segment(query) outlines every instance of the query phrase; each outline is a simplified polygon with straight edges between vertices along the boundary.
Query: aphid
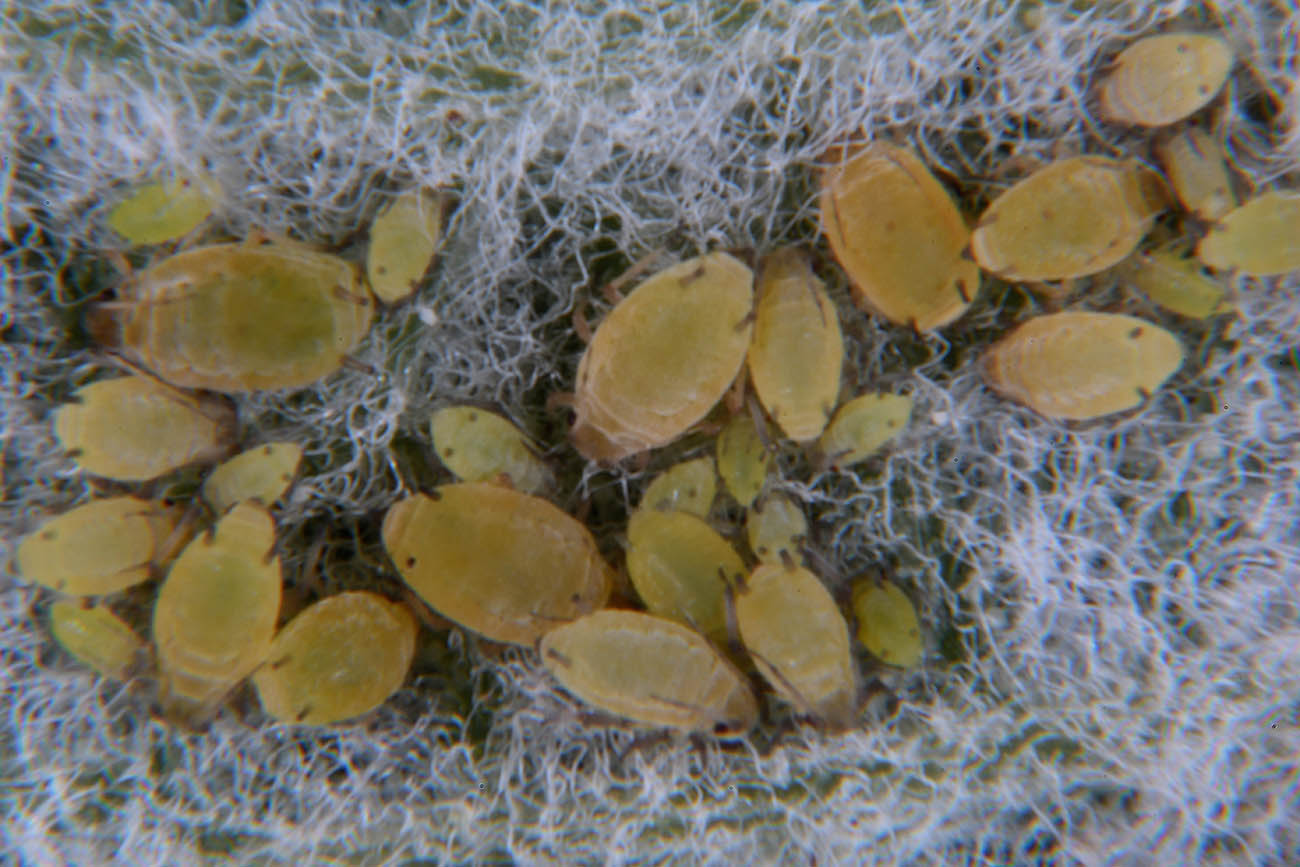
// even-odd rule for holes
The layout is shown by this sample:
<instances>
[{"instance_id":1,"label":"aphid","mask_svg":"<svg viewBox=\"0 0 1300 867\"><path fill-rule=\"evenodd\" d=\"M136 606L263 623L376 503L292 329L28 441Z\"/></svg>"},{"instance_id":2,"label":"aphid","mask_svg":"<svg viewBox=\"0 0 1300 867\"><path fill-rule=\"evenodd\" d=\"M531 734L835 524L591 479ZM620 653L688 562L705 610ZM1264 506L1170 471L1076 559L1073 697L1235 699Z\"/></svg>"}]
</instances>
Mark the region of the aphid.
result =
<instances>
[{"instance_id":1,"label":"aphid","mask_svg":"<svg viewBox=\"0 0 1300 867\"><path fill-rule=\"evenodd\" d=\"M266 714L279 721L315 725L328 725L368 713L388 699L403 683L414 655L417 625L407 608L369 592L347 592L321 600L300 612L276 635L266 661L251 677Z\"/></svg>"},{"instance_id":2,"label":"aphid","mask_svg":"<svg viewBox=\"0 0 1300 867\"><path fill-rule=\"evenodd\" d=\"M820 206L822 225L834 255L849 276L858 306L921 332L949 324L964 313L978 293L980 274L975 264L962 256L971 233L949 194L911 151L880 142L867 146L843 164L829 169L823 178Z\"/></svg>"},{"instance_id":3,"label":"aphid","mask_svg":"<svg viewBox=\"0 0 1300 867\"><path fill-rule=\"evenodd\" d=\"M667 268L648 279L620 302L600 324L580 362L574 401L576 416L570 436L575 446L588 460L611 462L636 453L667 444L703 418L722 397L742 367L752 333L753 275L749 268L725 253L717 252Z\"/></svg>"},{"instance_id":4,"label":"aphid","mask_svg":"<svg viewBox=\"0 0 1300 867\"><path fill-rule=\"evenodd\" d=\"M814 439L822 432L838 397L844 353L838 316L820 281L814 275L804 255L794 248L784 248L767 257L756 284L757 305L753 340L748 353L749 371L760 402L785 435L798 442Z\"/></svg>"},{"instance_id":5,"label":"aphid","mask_svg":"<svg viewBox=\"0 0 1300 867\"><path fill-rule=\"evenodd\" d=\"M878 576L868 575L857 580L853 586L851 603L858 626L857 634L860 642L874 655L886 663L906 668L918 665L923 657L923 648L918 618L915 609L907 595L893 583Z\"/></svg>"},{"instance_id":6,"label":"aphid","mask_svg":"<svg viewBox=\"0 0 1300 867\"><path fill-rule=\"evenodd\" d=\"M53 602L49 614L50 629L57 643L71 655L103 676L117 680L126 680L142 656L146 647L130 627L105 606L86 608L65 600Z\"/></svg>"},{"instance_id":7,"label":"aphid","mask_svg":"<svg viewBox=\"0 0 1300 867\"><path fill-rule=\"evenodd\" d=\"M155 244L184 236L199 226L212 212L221 194L219 183L205 172L194 176L179 176L166 180L141 185L111 210L107 218L108 226L132 244Z\"/></svg>"},{"instance_id":8,"label":"aphid","mask_svg":"<svg viewBox=\"0 0 1300 867\"><path fill-rule=\"evenodd\" d=\"M1153 150L1163 169L1171 187L1184 207L1200 219L1215 222L1239 204L1233 191L1222 143L1198 127L1189 126L1175 133L1157 138L1153 144Z\"/></svg>"},{"instance_id":9,"label":"aphid","mask_svg":"<svg viewBox=\"0 0 1300 867\"><path fill-rule=\"evenodd\" d=\"M800 547L808 532L807 520L798 504L787 495L777 492L767 494L746 513L746 531L751 550L762 563L782 562L786 556L798 562L801 558Z\"/></svg>"},{"instance_id":10,"label":"aphid","mask_svg":"<svg viewBox=\"0 0 1300 867\"><path fill-rule=\"evenodd\" d=\"M552 482L551 473L521 430L502 416L471 406L450 406L438 410L432 414L431 429L435 449L440 459L457 478L463 481L490 481L504 475L517 490L535 494L546 490Z\"/></svg>"},{"instance_id":11,"label":"aphid","mask_svg":"<svg viewBox=\"0 0 1300 867\"><path fill-rule=\"evenodd\" d=\"M401 575L422 600L444 616L494 641L531 646L548 629L603 607L611 591L612 571L598 553L593 537L582 524L547 501L496 484L468 482L441 486L430 495L418 494L393 504L385 517L382 533L387 551Z\"/></svg>"},{"instance_id":12,"label":"aphid","mask_svg":"<svg viewBox=\"0 0 1300 867\"><path fill-rule=\"evenodd\" d=\"M384 303L393 304L412 295L431 264L441 237L441 204L438 198L426 191L411 191L397 198L377 216L371 226L367 260L367 275L374 294Z\"/></svg>"},{"instance_id":13,"label":"aphid","mask_svg":"<svg viewBox=\"0 0 1300 867\"><path fill-rule=\"evenodd\" d=\"M757 723L757 701L743 675L699 634L675 622L644 613L612 609L595 613L549 631L538 646L543 663L564 688L589 704L640 723L731 737L745 733Z\"/></svg>"},{"instance_id":14,"label":"aphid","mask_svg":"<svg viewBox=\"0 0 1300 867\"><path fill-rule=\"evenodd\" d=\"M665 471L653 480L643 495L639 506L639 510L679 510L704 518L709 515L716 493L717 473L713 457L703 457L679 463Z\"/></svg>"},{"instance_id":15,"label":"aphid","mask_svg":"<svg viewBox=\"0 0 1300 867\"><path fill-rule=\"evenodd\" d=\"M1224 216L1199 243L1196 253L1202 262L1217 270L1234 270L1256 277L1281 275L1300 269L1300 194L1271 191L1252 199Z\"/></svg>"},{"instance_id":16,"label":"aphid","mask_svg":"<svg viewBox=\"0 0 1300 867\"><path fill-rule=\"evenodd\" d=\"M180 553L160 588L153 615L153 635L164 680L167 703L179 710L212 708L238 682L251 673L267 656L275 630L282 589L280 561L274 554L274 524L268 511L263 507L246 501L233 507L216 525L213 532L196 538Z\"/></svg>"},{"instance_id":17,"label":"aphid","mask_svg":"<svg viewBox=\"0 0 1300 867\"><path fill-rule=\"evenodd\" d=\"M178 508L125 496L89 502L53 518L21 541L16 552L18 570L25 579L68 595L85 596L113 593L147 580L179 543L174 539L182 511Z\"/></svg>"},{"instance_id":18,"label":"aphid","mask_svg":"<svg viewBox=\"0 0 1300 867\"><path fill-rule=\"evenodd\" d=\"M88 324L94 336L174 385L228 392L293 388L307 385L336 370L367 333L375 305L357 268L343 259L288 242L266 245L226 244L201 247L172 256L135 276L119 301L96 308Z\"/></svg>"},{"instance_id":19,"label":"aphid","mask_svg":"<svg viewBox=\"0 0 1300 867\"><path fill-rule=\"evenodd\" d=\"M221 514L237 503L246 500L254 500L269 507L282 497L296 477L303 453L302 446L291 442L276 442L253 447L229 459L213 470L204 483L202 490L203 497L216 514Z\"/></svg>"},{"instance_id":20,"label":"aphid","mask_svg":"<svg viewBox=\"0 0 1300 867\"><path fill-rule=\"evenodd\" d=\"M911 396L883 393L862 394L842 405L837 411L818 442L816 450L822 465L838 468L848 467L870 456L905 428L910 418L913 402Z\"/></svg>"},{"instance_id":21,"label":"aphid","mask_svg":"<svg viewBox=\"0 0 1300 867\"><path fill-rule=\"evenodd\" d=\"M1183 349L1175 335L1149 322L1128 315L1085 312L1065 312L1035 317L1026 321L987 350L979 362L986 383L1004 397L1025 404L1045 416L1069 420L1088 420L1137 407L1179 369L1183 360Z\"/></svg>"},{"instance_id":22,"label":"aphid","mask_svg":"<svg viewBox=\"0 0 1300 867\"><path fill-rule=\"evenodd\" d=\"M1232 64L1232 51L1224 40L1207 34L1185 33L1169 33L1143 38L1128 46L1116 57L1110 70L1098 85L1100 115L1109 121L1148 127L1168 125L1184 118L1206 105L1223 86Z\"/></svg>"},{"instance_id":23,"label":"aphid","mask_svg":"<svg viewBox=\"0 0 1300 867\"><path fill-rule=\"evenodd\" d=\"M803 712L837 727L847 726L854 713L856 701L856 683L850 651L848 626L829 592L814 574L789 562L785 564L759 564L736 596L735 609L741 637L757 667L775 691Z\"/></svg>"},{"instance_id":24,"label":"aphid","mask_svg":"<svg viewBox=\"0 0 1300 867\"><path fill-rule=\"evenodd\" d=\"M716 444L716 454L718 473L725 487L742 506L748 507L761 490L767 477L771 457L755 425L754 419L748 413L741 413L732 417L719 435Z\"/></svg>"},{"instance_id":25,"label":"aphid","mask_svg":"<svg viewBox=\"0 0 1300 867\"><path fill-rule=\"evenodd\" d=\"M726 584L744 581L746 570L743 562L731 544L700 518L682 511L662 511L641 509L632 515L628 524L627 570L632 583L650 612L691 626L719 644L727 641L725 590Z\"/></svg>"},{"instance_id":26,"label":"aphid","mask_svg":"<svg viewBox=\"0 0 1300 867\"><path fill-rule=\"evenodd\" d=\"M1224 301L1225 290L1220 283L1204 273L1199 262L1185 258L1171 251L1153 251L1134 255L1120 266L1120 274L1125 281L1162 307L1184 316L1202 319L1231 310L1231 306Z\"/></svg>"},{"instance_id":27,"label":"aphid","mask_svg":"<svg viewBox=\"0 0 1300 867\"><path fill-rule=\"evenodd\" d=\"M76 390L72 402L59 407L53 414L54 433L63 448L72 453L79 468L91 474L120 481L146 481L187 465L215 461L231 453L238 427L234 408L220 397L191 395L146 376L129 376L95 382Z\"/></svg>"},{"instance_id":28,"label":"aphid","mask_svg":"<svg viewBox=\"0 0 1300 867\"><path fill-rule=\"evenodd\" d=\"M1104 157L1086 156L1056 161L1032 173L1002 193L986 208L971 237L971 251L981 267L1011 281L1048 281L1072 278L1099 272L1122 260L1135 248L1163 206L1156 175L1135 163L1126 163Z\"/></svg>"}]
</instances>

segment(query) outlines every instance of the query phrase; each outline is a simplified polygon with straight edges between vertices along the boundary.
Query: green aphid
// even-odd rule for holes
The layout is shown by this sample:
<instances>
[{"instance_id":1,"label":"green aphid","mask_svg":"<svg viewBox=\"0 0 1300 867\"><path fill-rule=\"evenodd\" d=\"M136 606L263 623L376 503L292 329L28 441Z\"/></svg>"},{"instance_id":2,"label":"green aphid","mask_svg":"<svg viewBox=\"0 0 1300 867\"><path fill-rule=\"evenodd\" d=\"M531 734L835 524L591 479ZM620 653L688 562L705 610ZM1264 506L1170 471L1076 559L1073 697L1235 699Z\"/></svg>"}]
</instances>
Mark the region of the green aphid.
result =
<instances>
[{"instance_id":1,"label":"green aphid","mask_svg":"<svg viewBox=\"0 0 1300 867\"><path fill-rule=\"evenodd\" d=\"M850 466L870 456L903 430L909 420L913 404L911 396L879 393L862 395L842 405L837 411L818 442L817 450L824 465L839 468Z\"/></svg>"},{"instance_id":2,"label":"green aphid","mask_svg":"<svg viewBox=\"0 0 1300 867\"><path fill-rule=\"evenodd\" d=\"M435 450L443 463L460 481L471 482L506 480L517 490L536 495L550 488L552 475L524 433L504 417L473 406L450 406L434 412L431 421L431 431Z\"/></svg>"},{"instance_id":3,"label":"green aphid","mask_svg":"<svg viewBox=\"0 0 1300 867\"><path fill-rule=\"evenodd\" d=\"M720 645L727 641L726 614L726 586L744 581L746 570L743 562L731 544L700 518L686 512L641 509L628 522L627 574L650 612L690 625Z\"/></svg>"},{"instance_id":4,"label":"green aphid","mask_svg":"<svg viewBox=\"0 0 1300 867\"><path fill-rule=\"evenodd\" d=\"M770 460L770 454L750 415L742 413L733 417L719 434L716 446L717 466L725 487L742 506L748 507L761 491L768 475Z\"/></svg>"},{"instance_id":5,"label":"green aphid","mask_svg":"<svg viewBox=\"0 0 1300 867\"><path fill-rule=\"evenodd\" d=\"M1153 251L1135 255L1123 264L1119 272L1125 281L1160 306L1180 315L1201 319L1231 311L1233 307L1224 300L1225 290L1221 284L1203 271L1200 263L1169 251Z\"/></svg>"},{"instance_id":6,"label":"green aphid","mask_svg":"<svg viewBox=\"0 0 1300 867\"><path fill-rule=\"evenodd\" d=\"M129 626L107 608L101 606L86 608L62 599L52 604L49 614L50 629L57 643L72 656L105 677L117 680L126 680L145 652L145 645Z\"/></svg>"},{"instance_id":7,"label":"green aphid","mask_svg":"<svg viewBox=\"0 0 1300 867\"><path fill-rule=\"evenodd\" d=\"M774 492L767 495L746 512L746 531L751 550L759 560L765 563L781 562L786 555L798 562L802 559L800 547L808 532L807 521L802 510L797 503L785 494Z\"/></svg>"},{"instance_id":8,"label":"green aphid","mask_svg":"<svg viewBox=\"0 0 1300 867\"><path fill-rule=\"evenodd\" d=\"M139 186L131 194L112 209L107 218L108 226L132 244L154 244L182 237L197 228L213 211L221 195L220 187L214 178L204 172L194 176L180 176Z\"/></svg>"},{"instance_id":9,"label":"green aphid","mask_svg":"<svg viewBox=\"0 0 1300 867\"><path fill-rule=\"evenodd\" d=\"M706 518L710 512L716 493L717 471L713 457L703 457L679 463L666 470L653 480L641 498L639 510L671 511L675 510L689 513L701 518Z\"/></svg>"},{"instance_id":10,"label":"green aphid","mask_svg":"<svg viewBox=\"0 0 1300 867\"><path fill-rule=\"evenodd\" d=\"M370 242L367 255L367 275L374 294L385 304L394 304L412 295L433 261L442 233L441 202L437 196L425 191L410 191L397 198L375 218L370 231Z\"/></svg>"},{"instance_id":11,"label":"green aphid","mask_svg":"<svg viewBox=\"0 0 1300 867\"><path fill-rule=\"evenodd\" d=\"M888 664L906 668L918 665L923 657L923 646L918 618L912 602L898 586L876 575L867 575L858 579L853 586L851 604L857 624L857 634L860 642L874 655Z\"/></svg>"}]
</instances>

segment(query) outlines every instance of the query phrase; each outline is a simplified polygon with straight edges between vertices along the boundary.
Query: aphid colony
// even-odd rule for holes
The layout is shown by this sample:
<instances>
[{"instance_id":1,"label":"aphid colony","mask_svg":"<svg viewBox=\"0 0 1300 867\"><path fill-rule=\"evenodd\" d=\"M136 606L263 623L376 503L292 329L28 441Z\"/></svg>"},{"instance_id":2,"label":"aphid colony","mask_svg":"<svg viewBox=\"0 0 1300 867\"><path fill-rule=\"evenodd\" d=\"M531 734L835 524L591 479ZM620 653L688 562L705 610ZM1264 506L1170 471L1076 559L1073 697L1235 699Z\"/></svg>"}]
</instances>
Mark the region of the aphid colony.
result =
<instances>
[{"instance_id":1,"label":"aphid colony","mask_svg":"<svg viewBox=\"0 0 1300 867\"><path fill-rule=\"evenodd\" d=\"M571 443L586 459L608 464L673 443L751 383L757 401L718 424L714 455L682 461L653 479L626 524L625 588L585 525L547 500L557 480L533 443L510 420L476 406L443 406L429 421L433 448L457 481L404 497L385 514L381 536L394 568L424 604L486 640L534 648L564 689L593 706L639 723L734 736L758 721L757 677L799 714L835 726L851 726L859 705L852 636L883 666L914 667L925 659L920 621L907 593L874 571L854 580L847 604L856 632L809 557L807 515L772 482L773 439L782 436L805 450L814 467L844 469L871 456L909 424L911 397L870 391L841 400L844 341L837 312L804 251L785 247L750 265L722 251L683 261L652 275L616 304L591 336L577 370ZM1097 112L1110 123L1162 128L1151 145L1161 173L1138 161L1083 155L1051 162L1010 186L970 226L945 187L910 149L878 141L841 154L821 179L821 227L861 309L920 332L947 326L977 303L982 274L1039 288L1108 271L1173 313L1201 319L1227 310L1220 282L1168 245L1140 251L1146 233L1175 200L1202 233L1195 256L1213 270L1264 276L1300 269L1300 195L1271 190L1239 205L1221 142L1189 118L1215 98L1231 69L1231 53L1222 39L1198 34L1168 34L1137 41L1122 52L1096 85ZM127 495L93 501L47 522L20 543L17 562L24 577L68 598L107 596L161 575L151 635L165 703L186 715L210 712L244 677L250 680L274 720L323 725L366 714L400 687L414 653L417 623L406 607L371 593L347 593L317 601L276 631L282 586L270 506L286 492L303 453L296 444L252 447L211 472L201 491L216 524L198 536L195 512ZM305 386L334 371L365 336L376 307L406 298L429 266L441 229L436 199L417 191L398 198L375 220L365 276L355 264L290 242L222 244L180 252L131 277L116 303L101 306L92 324L108 345L151 373L91 383L55 414L55 434L87 473L133 483L229 456L237 440L234 408L220 393ZM1122 314L1074 310L1030 317L985 351L978 368L993 391L1054 419L1087 421L1138 407L1180 368L1185 354L1177 337L1152 322ZM49 610L58 643L106 677L125 678L147 652L145 643L109 609L59 599ZM111 214L110 225L129 239L149 244L195 231L219 194L205 177L145 187ZM710 523L719 483L744 513L744 547Z\"/></svg>"}]
</instances>

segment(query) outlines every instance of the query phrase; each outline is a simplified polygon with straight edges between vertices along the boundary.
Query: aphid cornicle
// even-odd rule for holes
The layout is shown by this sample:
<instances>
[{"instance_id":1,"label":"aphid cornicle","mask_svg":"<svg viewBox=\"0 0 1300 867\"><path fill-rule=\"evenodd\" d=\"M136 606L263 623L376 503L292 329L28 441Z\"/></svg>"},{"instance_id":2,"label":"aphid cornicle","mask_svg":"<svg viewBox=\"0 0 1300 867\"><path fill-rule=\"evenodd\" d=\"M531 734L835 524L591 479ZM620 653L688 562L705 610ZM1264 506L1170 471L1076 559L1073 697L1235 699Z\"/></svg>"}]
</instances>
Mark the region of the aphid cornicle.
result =
<instances>
[{"instance_id":1,"label":"aphid cornicle","mask_svg":"<svg viewBox=\"0 0 1300 867\"><path fill-rule=\"evenodd\" d=\"M266 245L225 244L202 247L177 254L132 277L117 301L94 309L87 325L96 338L175 385L226 392L295 388L308 385L337 369L368 331L375 305L358 268L345 260L288 241Z\"/></svg>"},{"instance_id":2,"label":"aphid cornicle","mask_svg":"<svg viewBox=\"0 0 1300 867\"><path fill-rule=\"evenodd\" d=\"M269 652L280 605L282 584L279 558L273 556L274 526L270 513L263 507L246 501L232 508L216 525L213 533L196 538L180 553L160 589L153 615L153 636L164 681L166 703L183 714L212 708L226 693L260 664Z\"/></svg>"},{"instance_id":3,"label":"aphid cornicle","mask_svg":"<svg viewBox=\"0 0 1300 867\"><path fill-rule=\"evenodd\" d=\"M700 420L717 404L744 364L752 333L753 275L748 267L725 253L717 252L671 266L649 278L619 303L599 325L579 364L574 401L576 416L571 433L572 444L589 460L611 462L671 442Z\"/></svg>"},{"instance_id":4,"label":"aphid cornicle","mask_svg":"<svg viewBox=\"0 0 1300 867\"><path fill-rule=\"evenodd\" d=\"M847 727L856 709L856 680L850 650L848 626L829 592L814 574L789 562L782 564L760 564L735 596L735 612L743 642L761 673L776 692L803 712L837 727Z\"/></svg>"},{"instance_id":5,"label":"aphid cornicle","mask_svg":"<svg viewBox=\"0 0 1300 867\"><path fill-rule=\"evenodd\" d=\"M129 376L94 382L75 391L72 402L59 407L53 414L53 430L61 446L72 454L79 468L91 474L120 481L146 481L187 465L215 461L229 454L235 442L238 426L234 408L225 400L215 396L191 395L146 376Z\"/></svg>"},{"instance_id":6,"label":"aphid cornicle","mask_svg":"<svg viewBox=\"0 0 1300 867\"><path fill-rule=\"evenodd\" d=\"M846 162L828 169L823 179L820 206L822 226L835 257L850 278L858 306L880 314L892 322L924 331L940 328L961 316L977 296L980 278L978 267L962 255L971 233L952 199L923 163L908 150L876 142L860 150Z\"/></svg>"},{"instance_id":7,"label":"aphid cornicle","mask_svg":"<svg viewBox=\"0 0 1300 867\"><path fill-rule=\"evenodd\" d=\"M716 494L717 472L713 457L703 457L678 463L666 470L653 480L644 493L638 508L642 510L681 510L705 519L709 514Z\"/></svg>"},{"instance_id":8,"label":"aphid cornicle","mask_svg":"<svg viewBox=\"0 0 1300 867\"><path fill-rule=\"evenodd\" d=\"M1097 86L1101 116L1110 121L1148 127L1168 125L1186 117L1208 103L1223 86L1232 64L1232 50L1225 41L1212 35L1192 33L1168 33L1143 38L1126 47L1115 59L1111 69Z\"/></svg>"},{"instance_id":9,"label":"aphid cornicle","mask_svg":"<svg viewBox=\"0 0 1300 867\"><path fill-rule=\"evenodd\" d=\"M986 383L1002 396L1026 405L1047 417L1069 420L1087 420L1135 408L1177 371L1184 359L1182 345L1173 334L1145 320L1126 315L1088 312L1065 312L1035 317L1026 321L987 350L979 362Z\"/></svg>"},{"instance_id":10,"label":"aphid cornicle","mask_svg":"<svg viewBox=\"0 0 1300 867\"><path fill-rule=\"evenodd\" d=\"M204 172L192 176L181 175L139 186L111 210L106 221L114 231L133 244L154 244L182 237L196 228L211 214L220 195L220 186L214 178Z\"/></svg>"},{"instance_id":11,"label":"aphid cornicle","mask_svg":"<svg viewBox=\"0 0 1300 867\"><path fill-rule=\"evenodd\" d=\"M229 459L213 470L203 484L202 497L217 514L222 514L237 503L246 500L255 500L266 506L271 506L285 494L297 474L303 451L300 445L290 442L278 442L255 446Z\"/></svg>"},{"instance_id":12,"label":"aphid cornicle","mask_svg":"<svg viewBox=\"0 0 1300 867\"><path fill-rule=\"evenodd\" d=\"M1272 191L1258 196L1224 215L1200 242L1196 252L1201 261L1218 271L1234 270L1256 277L1281 275L1300 269L1300 193Z\"/></svg>"},{"instance_id":13,"label":"aphid cornicle","mask_svg":"<svg viewBox=\"0 0 1300 867\"><path fill-rule=\"evenodd\" d=\"M515 489L537 495L552 484L552 474L523 432L503 416L472 406L450 406L434 411L431 420L431 431L435 450L443 464L461 481L493 481L504 475Z\"/></svg>"},{"instance_id":14,"label":"aphid cornicle","mask_svg":"<svg viewBox=\"0 0 1300 867\"><path fill-rule=\"evenodd\" d=\"M979 266L1010 281L1055 281L1093 274L1114 265L1132 252L1164 206L1161 182L1155 173L1136 164L1092 155L1056 161L1032 173L999 195L984 212L971 236L971 250Z\"/></svg>"},{"instance_id":15,"label":"aphid cornicle","mask_svg":"<svg viewBox=\"0 0 1300 867\"><path fill-rule=\"evenodd\" d=\"M51 633L60 646L75 658L105 677L117 680L125 680L143 655L146 646L128 625L107 608L100 606L85 608L69 601L61 600L52 604L49 615Z\"/></svg>"},{"instance_id":16,"label":"aphid cornicle","mask_svg":"<svg viewBox=\"0 0 1300 867\"><path fill-rule=\"evenodd\" d=\"M585 526L547 501L492 483L460 483L441 486L429 494L417 494L393 504L384 519L382 533L387 552L408 585L433 609L457 623L494 641L530 646L550 628L603 607L611 591L613 575Z\"/></svg>"},{"instance_id":17,"label":"aphid cornicle","mask_svg":"<svg viewBox=\"0 0 1300 867\"><path fill-rule=\"evenodd\" d=\"M23 578L67 595L84 596L113 593L147 580L181 542L173 541L181 515L180 508L125 496L89 502L53 518L21 541L16 552L17 567Z\"/></svg>"},{"instance_id":18,"label":"aphid cornicle","mask_svg":"<svg viewBox=\"0 0 1300 867\"><path fill-rule=\"evenodd\" d=\"M413 293L432 262L441 236L441 203L437 196L426 191L412 191L399 196L377 215L371 227L367 259L367 276L375 295L386 304L393 304L408 297Z\"/></svg>"},{"instance_id":19,"label":"aphid cornicle","mask_svg":"<svg viewBox=\"0 0 1300 867\"><path fill-rule=\"evenodd\" d=\"M648 610L653 613L691 626L720 645L728 641L724 590L727 584L743 581L746 571L742 560L730 543L699 517L682 511L642 510L634 513L629 520L626 565L629 577Z\"/></svg>"},{"instance_id":20,"label":"aphid cornicle","mask_svg":"<svg viewBox=\"0 0 1300 867\"><path fill-rule=\"evenodd\" d=\"M821 433L838 398L844 354L839 318L821 283L813 273L804 254L793 247L775 251L765 259L756 283L756 310L753 341L748 352L748 366L756 394L765 409L787 437L800 442L814 439Z\"/></svg>"},{"instance_id":21,"label":"aphid cornicle","mask_svg":"<svg viewBox=\"0 0 1300 867\"><path fill-rule=\"evenodd\" d=\"M916 610L907 596L896 584L876 575L866 575L855 581L852 592L851 603L858 626L857 634L860 642L874 655L886 663L906 668L918 665L923 657L923 646Z\"/></svg>"},{"instance_id":22,"label":"aphid cornicle","mask_svg":"<svg viewBox=\"0 0 1300 867\"><path fill-rule=\"evenodd\" d=\"M757 702L743 675L699 634L676 622L644 613L611 609L591 614L550 631L540 642L539 651L543 663L564 688L589 704L640 723L725 736L743 735L757 723Z\"/></svg>"},{"instance_id":23,"label":"aphid cornicle","mask_svg":"<svg viewBox=\"0 0 1300 867\"><path fill-rule=\"evenodd\" d=\"M417 624L405 607L368 592L348 592L322 599L297 614L274 638L266 662L251 677L265 711L276 720L311 725L327 725L366 714L387 700L403 683L415 652Z\"/></svg>"}]
</instances>

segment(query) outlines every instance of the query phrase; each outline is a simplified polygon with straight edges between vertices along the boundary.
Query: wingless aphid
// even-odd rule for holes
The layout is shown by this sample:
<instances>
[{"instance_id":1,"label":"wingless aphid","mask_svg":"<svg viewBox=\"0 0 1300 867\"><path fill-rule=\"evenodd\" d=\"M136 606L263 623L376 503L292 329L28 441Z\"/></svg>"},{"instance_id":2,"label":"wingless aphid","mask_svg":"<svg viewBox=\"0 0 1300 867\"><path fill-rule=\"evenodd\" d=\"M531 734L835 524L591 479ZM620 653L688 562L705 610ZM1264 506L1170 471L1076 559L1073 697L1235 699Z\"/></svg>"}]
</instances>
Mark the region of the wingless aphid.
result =
<instances>
[{"instance_id":1,"label":"wingless aphid","mask_svg":"<svg viewBox=\"0 0 1300 867\"><path fill-rule=\"evenodd\" d=\"M282 497L294 480L303 454L302 446L291 442L278 442L256 446L229 459L213 470L204 483L201 493L204 499L219 516L237 503L247 500L254 500L269 507Z\"/></svg>"},{"instance_id":2,"label":"wingless aphid","mask_svg":"<svg viewBox=\"0 0 1300 867\"><path fill-rule=\"evenodd\" d=\"M744 364L752 333L753 275L749 268L729 255L718 252L674 265L652 276L621 301L599 325L579 364L574 401L576 416L571 434L572 443L589 460L611 462L671 442L700 420L718 403Z\"/></svg>"},{"instance_id":3,"label":"wingless aphid","mask_svg":"<svg viewBox=\"0 0 1300 867\"><path fill-rule=\"evenodd\" d=\"M1098 97L1102 116L1110 121L1148 127L1168 125L1183 119L1208 103L1223 86L1232 65L1232 50L1225 41L1212 35L1192 33L1166 33L1140 39L1122 50L1098 86Z\"/></svg>"},{"instance_id":4,"label":"wingless aphid","mask_svg":"<svg viewBox=\"0 0 1300 867\"><path fill-rule=\"evenodd\" d=\"M538 495L553 483L550 471L524 433L504 417L473 406L448 406L434 412L431 421L431 430L435 450L443 463L459 480L472 482L497 480L502 477L516 490Z\"/></svg>"},{"instance_id":5,"label":"wingless aphid","mask_svg":"<svg viewBox=\"0 0 1300 867\"><path fill-rule=\"evenodd\" d=\"M62 599L52 604L49 615L51 633L60 646L76 659L105 677L116 680L125 680L144 655L145 645L129 626L105 606L86 607Z\"/></svg>"},{"instance_id":6,"label":"wingless aphid","mask_svg":"<svg viewBox=\"0 0 1300 867\"><path fill-rule=\"evenodd\" d=\"M1258 196L1224 215L1201 241L1196 252L1201 261L1213 268L1222 271L1234 270L1255 277L1276 276L1300 270L1300 193L1273 191Z\"/></svg>"},{"instance_id":7,"label":"wingless aphid","mask_svg":"<svg viewBox=\"0 0 1300 867\"><path fill-rule=\"evenodd\" d=\"M702 457L678 463L666 470L653 480L644 493L639 506L639 510L683 511L705 519L710 511L716 494L717 472L713 457Z\"/></svg>"}]
</instances>

